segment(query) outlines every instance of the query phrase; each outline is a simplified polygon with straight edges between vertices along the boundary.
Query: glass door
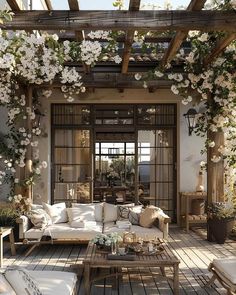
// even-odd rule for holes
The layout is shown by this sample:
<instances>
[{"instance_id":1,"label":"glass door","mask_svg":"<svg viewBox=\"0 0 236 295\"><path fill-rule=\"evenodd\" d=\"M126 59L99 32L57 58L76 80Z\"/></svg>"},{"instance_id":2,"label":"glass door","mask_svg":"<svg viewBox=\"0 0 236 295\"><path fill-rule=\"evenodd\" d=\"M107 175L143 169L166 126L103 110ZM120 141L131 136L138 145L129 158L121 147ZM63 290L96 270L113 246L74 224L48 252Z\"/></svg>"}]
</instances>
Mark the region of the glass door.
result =
<instances>
[{"instance_id":1,"label":"glass door","mask_svg":"<svg viewBox=\"0 0 236 295\"><path fill-rule=\"evenodd\" d=\"M96 142L95 147L95 165L94 196L94 200L97 201L106 200L107 202L109 198L115 202L120 200L121 202L128 201L128 200L133 201L134 197L135 166L135 142Z\"/></svg>"}]
</instances>

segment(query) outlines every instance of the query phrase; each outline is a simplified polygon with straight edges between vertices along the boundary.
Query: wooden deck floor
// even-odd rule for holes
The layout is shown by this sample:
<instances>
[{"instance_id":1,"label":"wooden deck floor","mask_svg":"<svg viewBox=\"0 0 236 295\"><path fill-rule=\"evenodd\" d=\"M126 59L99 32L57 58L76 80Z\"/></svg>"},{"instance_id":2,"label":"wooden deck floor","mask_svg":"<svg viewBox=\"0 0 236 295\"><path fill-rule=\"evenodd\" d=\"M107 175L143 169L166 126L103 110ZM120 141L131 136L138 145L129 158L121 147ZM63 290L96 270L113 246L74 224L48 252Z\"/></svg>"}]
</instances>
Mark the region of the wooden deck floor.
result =
<instances>
[{"instance_id":1,"label":"wooden deck floor","mask_svg":"<svg viewBox=\"0 0 236 295\"><path fill-rule=\"evenodd\" d=\"M192 231L188 234L176 227L170 228L170 238L167 245L181 261L180 266L180 294L200 294L202 295L211 294L215 295L220 294L226 294L225 290L217 283L210 287L204 288L205 283L208 281L210 275L207 268L212 259L225 257L236 256L236 242L229 241L223 245L208 242ZM75 271L79 273L79 291L78 295L84 294L83 283L83 270L81 266L86 248L86 246L72 245L44 245L35 249L30 256L26 257L23 254L26 247L20 246L17 251L17 256L11 256L9 250L5 246L4 261L4 268L10 265L19 265L25 267L30 270L48 270ZM106 294L104 295L113 294L125 295L142 294L157 294L166 295L173 294L171 284L164 279L150 275L146 276L140 274L133 274L128 269L126 274L123 277L123 281L119 283L118 290L112 290L112 279L106 279L95 283L92 287L91 294Z\"/></svg>"}]
</instances>

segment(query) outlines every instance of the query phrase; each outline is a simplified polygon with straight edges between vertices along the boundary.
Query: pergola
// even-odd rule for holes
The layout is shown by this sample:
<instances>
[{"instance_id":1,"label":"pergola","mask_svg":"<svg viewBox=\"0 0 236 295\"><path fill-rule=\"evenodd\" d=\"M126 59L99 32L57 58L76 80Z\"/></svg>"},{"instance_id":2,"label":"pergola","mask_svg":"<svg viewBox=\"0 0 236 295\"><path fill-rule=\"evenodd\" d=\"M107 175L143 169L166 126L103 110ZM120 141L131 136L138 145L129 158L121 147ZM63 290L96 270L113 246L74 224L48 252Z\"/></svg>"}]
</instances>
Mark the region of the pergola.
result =
<instances>
[{"instance_id":1,"label":"pergola","mask_svg":"<svg viewBox=\"0 0 236 295\"><path fill-rule=\"evenodd\" d=\"M83 74L83 81L86 87L90 89L101 88L115 88L122 92L127 88L135 89L143 87L143 82L135 79L133 74L138 72L145 73L158 65L164 67L170 62L174 68L181 69L182 65L175 62L174 58L179 49L186 44L187 35L190 30L210 31L222 31L227 33L223 38L217 40L217 44L205 61L205 67L224 50L232 41L236 39L236 15L235 11L216 11L202 10L206 0L191 0L186 10L165 10L159 11L139 10L140 6L141 0L130 0L128 10L105 11L85 11L80 9L78 0L68 0L70 10L66 11L58 10L54 10L50 0L44 0L48 10L35 11L37 10L30 11L22 10L22 6L19 0L6 0L14 13L13 20L0 25L0 28L7 30L45 31L52 33L58 33L60 40L70 39L80 42L85 39L88 39L87 33L93 30L111 30L124 32L117 40L121 44L120 51L122 62L120 66L111 61L104 61L100 62L93 68L81 63L71 63L70 66L76 66L77 70ZM208 131L208 138L215 141L215 147L208 150L208 202L217 200L220 201L224 193L224 170L223 161L216 163L212 163L210 159L217 149L224 141L224 134L220 132L215 133ZM147 54L143 59L138 51L135 55L131 52L134 41L135 30L145 32L151 31L156 33L151 36L146 35L144 42L159 44L168 44L162 54L153 59ZM148 90L152 92L159 88L170 88L171 82L161 79L148 81ZM28 103L31 104L32 90L29 86L28 93ZM160 34L168 30L168 34ZM54 87L59 86L55 82ZM97 40L101 42L104 40Z\"/></svg>"}]
</instances>

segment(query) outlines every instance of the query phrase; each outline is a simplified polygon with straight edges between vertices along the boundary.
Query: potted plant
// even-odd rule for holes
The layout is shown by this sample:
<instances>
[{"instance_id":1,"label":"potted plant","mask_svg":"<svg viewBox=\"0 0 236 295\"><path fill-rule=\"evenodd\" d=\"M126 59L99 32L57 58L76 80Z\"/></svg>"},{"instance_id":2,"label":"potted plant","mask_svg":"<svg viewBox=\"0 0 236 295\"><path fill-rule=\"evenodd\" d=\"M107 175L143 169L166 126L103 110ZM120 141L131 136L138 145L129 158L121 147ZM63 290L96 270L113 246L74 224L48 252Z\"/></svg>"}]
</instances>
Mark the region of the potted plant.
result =
<instances>
[{"instance_id":1,"label":"potted plant","mask_svg":"<svg viewBox=\"0 0 236 295\"><path fill-rule=\"evenodd\" d=\"M235 212L234 207L227 203L217 202L216 203L212 203L208 208L207 232L207 237L208 241L215 241L220 244L224 243L227 237L232 230L234 225L235 219Z\"/></svg>"},{"instance_id":2,"label":"potted plant","mask_svg":"<svg viewBox=\"0 0 236 295\"><path fill-rule=\"evenodd\" d=\"M3 227L12 227L13 229L13 230L15 241L19 240L19 232L18 225L16 222L16 220L19 216L18 212L13 208L11 207L2 207L4 208L0 208L0 226Z\"/></svg>"}]
</instances>

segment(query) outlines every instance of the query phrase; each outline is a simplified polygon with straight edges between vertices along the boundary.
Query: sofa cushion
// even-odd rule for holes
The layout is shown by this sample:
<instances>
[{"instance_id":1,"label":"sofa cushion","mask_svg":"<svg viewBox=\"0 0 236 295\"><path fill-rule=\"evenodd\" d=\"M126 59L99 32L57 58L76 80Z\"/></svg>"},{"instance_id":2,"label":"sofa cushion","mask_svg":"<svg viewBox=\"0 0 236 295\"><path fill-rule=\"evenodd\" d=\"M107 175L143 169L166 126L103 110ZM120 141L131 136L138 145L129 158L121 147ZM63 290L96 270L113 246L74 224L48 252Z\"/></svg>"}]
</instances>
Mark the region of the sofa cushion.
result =
<instances>
[{"instance_id":1,"label":"sofa cushion","mask_svg":"<svg viewBox=\"0 0 236 295\"><path fill-rule=\"evenodd\" d=\"M134 203L130 203L132 204L120 205L118 205L117 208L118 212L117 213L117 220L129 219L128 218L129 212L129 208L134 206Z\"/></svg>"},{"instance_id":2,"label":"sofa cushion","mask_svg":"<svg viewBox=\"0 0 236 295\"><path fill-rule=\"evenodd\" d=\"M35 227L38 228L43 229L52 223L51 217L49 216L45 210L41 209L31 209L28 213L27 211L27 216Z\"/></svg>"},{"instance_id":3,"label":"sofa cushion","mask_svg":"<svg viewBox=\"0 0 236 295\"><path fill-rule=\"evenodd\" d=\"M12 295L16 295L15 291L13 289L6 279L4 275L1 272L0 275L0 294Z\"/></svg>"},{"instance_id":4,"label":"sofa cushion","mask_svg":"<svg viewBox=\"0 0 236 295\"><path fill-rule=\"evenodd\" d=\"M93 218L85 218L88 220L96 220L94 221L102 222L103 220L103 203L94 203L86 204L72 203L72 208L79 208L82 215L85 213L83 212L91 212Z\"/></svg>"},{"instance_id":5,"label":"sofa cushion","mask_svg":"<svg viewBox=\"0 0 236 295\"><path fill-rule=\"evenodd\" d=\"M236 276L235 272L236 268L236 260L235 256L230 258L214 259L213 262L213 264L216 269L217 273L218 273L222 275L232 282L234 284L236 284Z\"/></svg>"},{"instance_id":6,"label":"sofa cushion","mask_svg":"<svg viewBox=\"0 0 236 295\"><path fill-rule=\"evenodd\" d=\"M148 206L150 207L145 208L143 212L140 214L140 218L139 222L142 227L148 228L152 226L158 215L158 210L160 210L159 208L152 206Z\"/></svg>"},{"instance_id":7,"label":"sofa cushion","mask_svg":"<svg viewBox=\"0 0 236 295\"><path fill-rule=\"evenodd\" d=\"M150 228L146 228L136 225L132 225L130 231L136 233L137 237L140 237L144 239L155 239L156 237L159 238L163 238L163 232L154 226ZM122 235L123 235L124 232L127 232L127 230L120 228L113 222L109 222L104 224L104 233L106 234L116 232Z\"/></svg>"},{"instance_id":8,"label":"sofa cushion","mask_svg":"<svg viewBox=\"0 0 236 295\"><path fill-rule=\"evenodd\" d=\"M104 220L105 224L107 222L113 222L117 220L117 206L112 204L106 203L104 203Z\"/></svg>"},{"instance_id":9,"label":"sofa cushion","mask_svg":"<svg viewBox=\"0 0 236 295\"><path fill-rule=\"evenodd\" d=\"M33 227L31 228L24 233L24 238L27 239L37 239L37 240L41 239L45 232L45 229L35 228L37 227Z\"/></svg>"},{"instance_id":10,"label":"sofa cushion","mask_svg":"<svg viewBox=\"0 0 236 295\"><path fill-rule=\"evenodd\" d=\"M66 209L66 205L63 201L62 203L59 203L51 205L46 203L42 203L44 209L49 215L52 218L52 222L55 223L59 223L68 222L68 218Z\"/></svg>"},{"instance_id":11,"label":"sofa cushion","mask_svg":"<svg viewBox=\"0 0 236 295\"><path fill-rule=\"evenodd\" d=\"M69 223L53 224L47 228L46 229L44 233L44 235L49 236L53 239L72 239L85 240L87 241L91 239L98 233L102 233L103 225L102 223L98 222L87 221L84 228L75 228L71 227Z\"/></svg>"},{"instance_id":12,"label":"sofa cushion","mask_svg":"<svg viewBox=\"0 0 236 295\"><path fill-rule=\"evenodd\" d=\"M70 295L74 294L73 290L76 284L77 279L76 274L70 272L52 271L33 271L30 273L32 277L34 277L40 287L41 292L42 291L43 295L50 295L54 294L59 295Z\"/></svg>"},{"instance_id":13,"label":"sofa cushion","mask_svg":"<svg viewBox=\"0 0 236 295\"><path fill-rule=\"evenodd\" d=\"M7 269L5 272L5 277L17 294L24 295L43 295L43 294L40 289L38 283L30 274L30 272L24 269L20 268L16 269Z\"/></svg>"},{"instance_id":14,"label":"sofa cushion","mask_svg":"<svg viewBox=\"0 0 236 295\"><path fill-rule=\"evenodd\" d=\"M142 205L137 205L139 206L135 206L131 208L129 208L129 213L128 218L130 222L134 225L139 225L140 217L142 210Z\"/></svg>"}]
</instances>

